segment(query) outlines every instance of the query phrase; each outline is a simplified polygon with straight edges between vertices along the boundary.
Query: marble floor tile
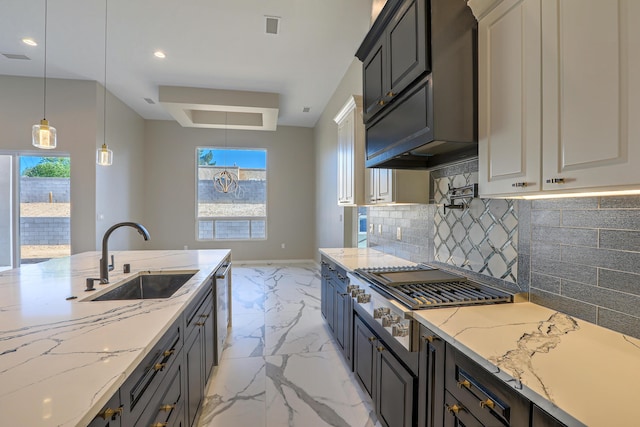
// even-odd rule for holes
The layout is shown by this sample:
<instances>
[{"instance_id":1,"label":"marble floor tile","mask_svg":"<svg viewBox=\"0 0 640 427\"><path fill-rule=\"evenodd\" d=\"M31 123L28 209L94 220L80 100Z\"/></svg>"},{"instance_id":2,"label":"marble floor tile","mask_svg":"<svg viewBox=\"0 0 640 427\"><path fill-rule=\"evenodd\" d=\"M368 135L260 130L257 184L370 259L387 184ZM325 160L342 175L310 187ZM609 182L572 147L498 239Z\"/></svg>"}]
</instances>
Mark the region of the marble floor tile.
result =
<instances>
[{"instance_id":1,"label":"marble floor tile","mask_svg":"<svg viewBox=\"0 0 640 427\"><path fill-rule=\"evenodd\" d=\"M314 309L302 302L299 310L291 311L269 312L265 319L265 355L271 355L316 352L338 348L322 317L319 309Z\"/></svg>"},{"instance_id":2,"label":"marble floor tile","mask_svg":"<svg viewBox=\"0 0 640 427\"><path fill-rule=\"evenodd\" d=\"M196 423L197 426L207 427L252 426L258 427L266 426L265 411L265 361L263 357L252 357L254 358L223 359L210 378L209 384L201 410L199 419Z\"/></svg>"},{"instance_id":3,"label":"marble floor tile","mask_svg":"<svg viewBox=\"0 0 640 427\"><path fill-rule=\"evenodd\" d=\"M283 355L266 357L266 417L268 426L303 426L307 427L334 426L342 427L375 426L375 417L369 404L362 394L343 361L338 351L321 352Z\"/></svg>"},{"instance_id":4,"label":"marble floor tile","mask_svg":"<svg viewBox=\"0 0 640 427\"><path fill-rule=\"evenodd\" d=\"M223 359L234 358L259 357L264 356L265 330L265 323L264 314L233 314L233 325L229 332L222 356Z\"/></svg>"},{"instance_id":5,"label":"marble floor tile","mask_svg":"<svg viewBox=\"0 0 640 427\"><path fill-rule=\"evenodd\" d=\"M277 264L235 266L232 274L233 292L232 324L220 364L210 378L205 400L196 427L272 427L295 426L312 427L329 426L380 427L371 408L370 400L362 391L343 359L334 340L320 313L320 276L318 266L311 263L289 265Z\"/></svg>"}]
</instances>

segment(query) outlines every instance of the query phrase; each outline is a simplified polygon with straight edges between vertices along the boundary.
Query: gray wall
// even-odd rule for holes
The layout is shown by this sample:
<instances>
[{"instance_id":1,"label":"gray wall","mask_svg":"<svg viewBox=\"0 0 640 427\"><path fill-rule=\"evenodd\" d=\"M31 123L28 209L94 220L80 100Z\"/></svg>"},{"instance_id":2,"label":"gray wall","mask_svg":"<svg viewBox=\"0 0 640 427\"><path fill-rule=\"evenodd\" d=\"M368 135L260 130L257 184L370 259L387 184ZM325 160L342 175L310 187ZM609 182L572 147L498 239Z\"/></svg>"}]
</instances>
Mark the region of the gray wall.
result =
<instances>
[{"instance_id":1,"label":"gray wall","mask_svg":"<svg viewBox=\"0 0 640 427\"><path fill-rule=\"evenodd\" d=\"M70 183L69 178L53 178L31 177L20 177L20 199L21 203L50 203L49 196L51 192L54 203L70 203Z\"/></svg>"},{"instance_id":2,"label":"gray wall","mask_svg":"<svg viewBox=\"0 0 640 427\"><path fill-rule=\"evenodd\" d=\"M70 241L70 219L65 217L21 217L20 222L21 244L26 245L68 245Z\"/></svg>"},{"instance_id":3,"label":"gray wall","mask_svg":"<svg viewBox=\"0 0 640 427\"><path fill-rule=\"evenodd\" d=\"M107 122L110 148L114 150L114 166L97 170L95 155L97 147L102 144L103 87L93 81L47 79L47 118L58 131L58 147L52 152L45 153L31 146L31 127L42 118L42 78L0 76L0 142L0 153L43 155L62 155L71 157L71 253L95 250L100 246L100 239L104 230L115 221L142 219L143 151L144 120L109 93L107 105L108 111ZM122 248L138 243L138 239L123 232L121 236L114 235L114 248ZM104 216L103 220L96 220L98 212Z\"/></svg>"},{"instance_id":4,"label":"gray wall","mask_svg":"<svg viewBox=\"0 0 640 427\"><path fill-rule=\"evenodd\" d=\"M337 193L337 124L332 120L343 106L349 95L362 95L362 66L359 60L354 59L328 103L314 129L316 174L315 179L315 191L316 195L315 206L316 213L315 232L316 248L322 248L350 246L352 226L350 222L354 216L354 208L342 208L337 205L338 198ZM319 260L319 254L315 253L315 258Z\"/></svg>"},{"instance_id":5,"label":"gray wall","mask_svg":"<svg viewBox=\"0 0 640 427\"><path fill-rule=\"evenodd\" d=\"M226 139L224 129L184 128L172 121L147 121L145 125L145 223L152 237L148 247L155 249L182 249L185 245L192 249L230 248L236 260L312 259L314 255L315 195L314 181L315 173L313 138L313 129L279 126L277 131L243 131L229 130ZM226 145L230 147L267 149L267 240L246 241L196 242L195 210L196 206L196 148L210 146L222 147Z\"/></svg>"}]
</instances>

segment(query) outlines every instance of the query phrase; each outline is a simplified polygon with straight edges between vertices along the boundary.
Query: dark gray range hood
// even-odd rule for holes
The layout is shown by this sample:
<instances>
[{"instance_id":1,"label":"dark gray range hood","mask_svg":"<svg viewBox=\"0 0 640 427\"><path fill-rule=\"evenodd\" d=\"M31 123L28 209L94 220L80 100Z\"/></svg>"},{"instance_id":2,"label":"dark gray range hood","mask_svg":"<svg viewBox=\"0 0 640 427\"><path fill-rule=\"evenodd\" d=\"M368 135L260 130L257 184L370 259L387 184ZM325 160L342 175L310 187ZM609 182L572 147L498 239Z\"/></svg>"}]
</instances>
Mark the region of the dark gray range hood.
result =
<instances>
[{"instance_id":1,"label":"dark gray range hood","mask_svg":"<svg viewBox=\"0 0 640 427\"><path fill-rule=\"evenodd\" d=\"M403 169L430 169L477 156L477 110L477 22L465 0L389 0L355 55L363 62L366 138L366 167ZM405 17L401 13L412 14L406 20L420 19L424 20L423 39L414 44L419 50L422 45L425 50L422 54L426 62L419 75L392 97L375 99L369 93L379 73L371 73L367 69L382 41L388 44L385 61L390 62L394 60L393 44L389 34L398 27L398 34L405 29L398 24ZM366 110L368 97L383 106L374 111ZM394 71L383 71L380 75L381 81ZM383 66L391 70L394 64L390 63ZM421 37L419 30L415 37ZM408 54L402 51L398 56Z\"/></svg>"}]
</instances>

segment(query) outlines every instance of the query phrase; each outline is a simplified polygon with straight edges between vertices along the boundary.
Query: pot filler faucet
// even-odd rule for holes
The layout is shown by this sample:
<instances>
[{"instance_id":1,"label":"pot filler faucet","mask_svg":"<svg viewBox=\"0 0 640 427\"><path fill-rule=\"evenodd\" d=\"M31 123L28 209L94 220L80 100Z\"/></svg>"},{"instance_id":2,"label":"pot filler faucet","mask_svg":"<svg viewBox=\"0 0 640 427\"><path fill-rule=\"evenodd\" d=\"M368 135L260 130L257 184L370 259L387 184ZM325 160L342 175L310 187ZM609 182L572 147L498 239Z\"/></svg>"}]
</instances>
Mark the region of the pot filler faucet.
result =
<instances>
[{"instance_id":1,"label":"pot filler faucet","mask_svg":"<svg viewBox=\"0 0 640 427\"><path fill-rule=\"evenodd\" d=\"M102 284L108 284L109 280L108 273L114 269L114 256L111 254L111 264L109 264L108 245L108 240L113 231L121 227L126 227L124 226L135 228L143 237L146 242L151 238L145 227L138 223L132 222L122 222L114 225L105 232L102 242L102 256L100 260L100 278L86 278L86 291L90 291L95 290L93 283L98 280Z\"/></svg>"}]
</instances>

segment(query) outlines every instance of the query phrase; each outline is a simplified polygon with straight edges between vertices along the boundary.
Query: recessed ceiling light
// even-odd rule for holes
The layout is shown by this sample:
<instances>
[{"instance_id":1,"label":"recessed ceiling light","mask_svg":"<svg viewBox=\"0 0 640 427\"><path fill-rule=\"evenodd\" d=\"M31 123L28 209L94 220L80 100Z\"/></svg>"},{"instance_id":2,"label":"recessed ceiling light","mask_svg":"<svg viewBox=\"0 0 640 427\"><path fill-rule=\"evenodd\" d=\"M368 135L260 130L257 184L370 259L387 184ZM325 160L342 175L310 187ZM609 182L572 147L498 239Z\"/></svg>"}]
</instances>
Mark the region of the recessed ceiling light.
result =
<instances>
[{"instance_id":1,"label":"recessed ceiling light","mask_svg":"<svg viewBox=\"0 0 640 427\"><path fill-rule=\"evenodd\" d=\"M25 44L31 46L36 46L38 45L36 41L31 38L23 38L22 41Z\"/></svg>"},{"instance_id":2,"label":"recessed ceiling light","mask_svg":"<svg viewBox=\"0 0 640 427\"><path fill-rule=\"evenodd\" d=\"M158 50L154 52L154 55L155 57L163 59L167 57L166 56L165 53L159 50Z\"/></svg>"}]
</instances>

